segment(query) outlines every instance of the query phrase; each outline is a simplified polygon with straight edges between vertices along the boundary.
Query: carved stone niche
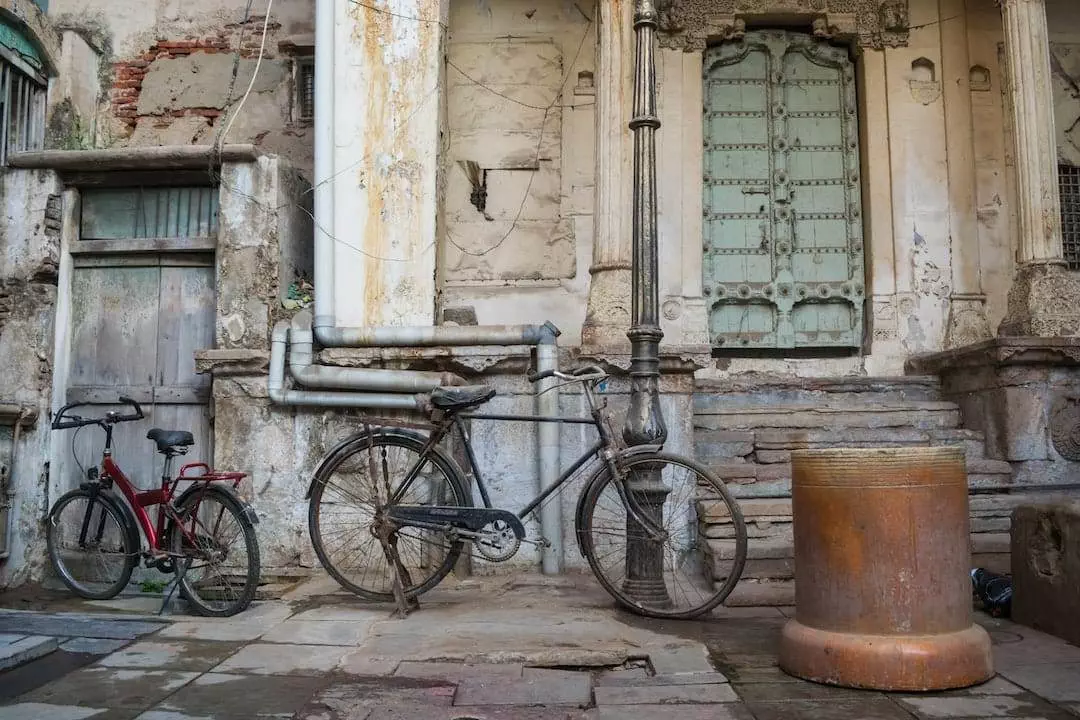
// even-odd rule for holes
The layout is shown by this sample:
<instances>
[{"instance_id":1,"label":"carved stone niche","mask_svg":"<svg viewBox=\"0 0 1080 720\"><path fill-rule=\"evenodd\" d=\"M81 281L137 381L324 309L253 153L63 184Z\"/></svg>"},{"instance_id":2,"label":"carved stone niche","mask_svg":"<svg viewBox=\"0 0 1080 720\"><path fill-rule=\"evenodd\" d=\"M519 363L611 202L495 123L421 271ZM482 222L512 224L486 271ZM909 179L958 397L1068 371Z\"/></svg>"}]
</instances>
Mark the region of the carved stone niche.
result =
<instances>
[{"instance_id":1,"label":"carved stone niche","mask_svg":"<svg viewBox=\"0 0 1080 720\"><path fill-rule=\"evenodd\" d=\"M701 53L710 42L741 39L748 23L766 24L771 20L803 19L816 37L853 39L859 46L879 49L907 45L909 35L908 0L658 0L659 29L658 40L660 47Z\"/></svg>"}]
</instances>

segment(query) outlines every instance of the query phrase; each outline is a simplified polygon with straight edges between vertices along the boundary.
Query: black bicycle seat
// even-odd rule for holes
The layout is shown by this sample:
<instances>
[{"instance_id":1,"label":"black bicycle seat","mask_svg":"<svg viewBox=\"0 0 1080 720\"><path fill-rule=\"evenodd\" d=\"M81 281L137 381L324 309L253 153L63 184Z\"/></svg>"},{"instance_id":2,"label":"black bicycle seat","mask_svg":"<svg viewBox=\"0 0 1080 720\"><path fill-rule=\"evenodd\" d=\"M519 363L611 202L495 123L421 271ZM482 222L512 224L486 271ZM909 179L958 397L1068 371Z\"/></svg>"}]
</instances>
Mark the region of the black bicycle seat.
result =
<instances>
[{"instance_id":1,"label":"black bicycle seat","mask_svg":"<svg viewBox=\"0 0 1080 720\"><path fill-rule=\"evenodd\" d=\"M146 437L156 443L158 451L162 453L168 452L171 448L189 446L196 444L191 432L185 431L166 430L155 428L148 431Z\"/></svg>"},{"instance_id":2,"label":"black bicycle seat","mask_svg":"<svg viewBox=\"0 0 1080 720\"><path fill-rule=\"evenodd\" d=\"M481 405L496 396L496 388L484 385L467 386L440 387L433 390L430 395L432 405L437 408L449 411L461 410Z\"/></svg>"}]
</instances>

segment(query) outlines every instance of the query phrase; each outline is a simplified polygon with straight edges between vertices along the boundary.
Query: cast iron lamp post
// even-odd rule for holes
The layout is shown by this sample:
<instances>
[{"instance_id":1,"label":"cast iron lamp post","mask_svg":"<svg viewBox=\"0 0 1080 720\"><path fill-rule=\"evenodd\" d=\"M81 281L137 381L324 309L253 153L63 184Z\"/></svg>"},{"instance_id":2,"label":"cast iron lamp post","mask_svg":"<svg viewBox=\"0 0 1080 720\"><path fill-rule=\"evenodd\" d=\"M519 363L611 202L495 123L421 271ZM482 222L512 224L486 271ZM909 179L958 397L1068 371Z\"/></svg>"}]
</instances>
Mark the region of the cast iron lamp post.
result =
<instances>
[{"instance_id":1,"label":"cast iron lamp post","mask_svg":"<svg viewBox=\"0 0 1080 720\"><path fill-rule=\"evenodd\" d=\"M628 337L631 343L630 400L623 436L628 445L664 444L667 434L659 399L659 343L663 336L658 320L658 270L655 136L660 123L656 110L656 84L654 50L657 12L654 0L635 0L633 20L636 39L633 115L629 127L633 134L632 315ZM663 544L649 539L644 529L628 515L627 522L626 579L622 587L629 596L646 605L665 606L671 603L663 577ZM658 471L638 471L630 479L631 491L647 513L661 525L664 501L669 491Z\"/></svg>"}]
</instances>

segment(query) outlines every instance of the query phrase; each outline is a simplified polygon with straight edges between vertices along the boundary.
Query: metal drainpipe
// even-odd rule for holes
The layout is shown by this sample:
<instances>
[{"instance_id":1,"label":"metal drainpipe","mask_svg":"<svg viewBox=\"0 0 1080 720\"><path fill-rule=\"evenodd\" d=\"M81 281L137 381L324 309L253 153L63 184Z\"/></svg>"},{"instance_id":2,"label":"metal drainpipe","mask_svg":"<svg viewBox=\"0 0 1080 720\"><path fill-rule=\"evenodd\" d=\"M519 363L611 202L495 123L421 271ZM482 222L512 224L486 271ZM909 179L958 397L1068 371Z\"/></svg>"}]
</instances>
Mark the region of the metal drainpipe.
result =
<instances>
[{"instance_id":1,"label":"metal drainpipe","mask_svg":"<svg viewBox=\"0 0 1080 720\"><path fill-rule=\"evenodd\" d=\"M285 385L285 365L286 349L289 332L289 322L280 320L273 329L268 384L268 393L273 403L288 405L301 405L344 408L369 408L389 410L419 410L424 408L426 403L423 395L400 393L368 393L337 391L301 391L287 389Z\"/></svg>"},{"instance_id":2,"label":"metal drainpipe","mask_svg":"<svg viewBox=\"0 0 1080 720\"><path fill-rule=\"evenodd\" d=\"M557 327L549 322L539 325L444 326L426 326L404 327L385 326L375 327L337 327L321 324L317 316L313 329L315 338L323 347L424 347L478 345L537 345L561 334Z\"/></svg>"},{"instance_id":3,"label":"metal drainpipe","mask_svg":"<svg viewBox=\"0 0 1080 720\"><path fill-rule=\"evenodd\" d=\"M545 575L561 574L563 561L562 512L561 497L557 494L540 507L540 516L542 535L550 543L542 550L542 570ZM538 493L557 480L560 470L559 423L537 423L537 436L539 456L538 479ZM538 383L536 399L536 411L539 416L558 416L560 395L558 388L559 379L549 378ZM537 370L558 370L558 349L553 336L537 345Z\"/></svg>"},{"instance_id":4,"label":"metal drainpipe","mask_svg":"<svg viewBox=\"0 0 1080 720\"><path fill-rule=\"evenodd\" d=\"M334 174L333 138L335 49L335 0L315 0L315 57L314 80L315 85L314 106L314 171L313 204L315 309L315 321L317 325L325 323L333 324L334 262L333 182Z\"/></svg>"},{"instance_id":5,"label":"metal drainpipe","mask_svg":"<svg viewBox=\"0 0 1080 720\"><path fill-rule=\"evenodd\" d=\"M5 480L4 494L0 501L6 504L0 507L3 519L2 537L4 543L0 552L0 560L5 560L9 558L11 549L12 524L11 520L15 496L13 479L17 456L17 449L20 438L22 425L31 413L24 407L20 412L14 424L12 446L9 464Z\"/></svg>"},{"instance_id":6,"label":"metal drainpipe","mask_svg":"<svg viewBox=\"0 0 1080 720\"><path fill-rule=\"evenodd\" d=\"M294 381L301 385L316 388L357 390L381 392L428 392L438 387L448 385L465 385L463 379L451 373L428 372L388 369L348 368L313 365L313 334L311 328L311 315L306 310L294 315L289 333L290 345L288 355L289 371Z\"/></svg>"}]
</instances>

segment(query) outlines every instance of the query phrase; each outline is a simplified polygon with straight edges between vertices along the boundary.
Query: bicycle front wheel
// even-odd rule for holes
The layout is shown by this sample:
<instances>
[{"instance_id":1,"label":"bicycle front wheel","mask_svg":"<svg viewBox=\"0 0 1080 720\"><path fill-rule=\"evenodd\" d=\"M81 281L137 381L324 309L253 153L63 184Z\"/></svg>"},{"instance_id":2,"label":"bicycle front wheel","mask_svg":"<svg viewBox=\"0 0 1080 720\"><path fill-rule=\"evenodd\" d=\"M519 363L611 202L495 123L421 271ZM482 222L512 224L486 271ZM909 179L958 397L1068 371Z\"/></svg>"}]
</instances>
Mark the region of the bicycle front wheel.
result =
<instances>
[{"instance_id":1,"label":"bicycle front wheel","mask_svg":"<svg viewBox=\"0 0 1080 720\"><path fill-rule=\"evenodd\" d=\"M393 602L394 573L379 536L378 515L386 506L389 494L395 493L412 472L412 478L397 504L420 505L467 506L468 497L456 466L435 449L424 455L425 443L421 437L401 431L383 431L359 436L347 446L327 459L317 471L309 503L309 530L314 549L323 567L344 588L366 599L378 602ZM453 568L463 548L463 542L453 540L442 530L404 526L390 534L388 544L393 546L408 577L403 580L405 597L413 597L422 594L437 585Z\"/></svg>"},{"instance_id":2,"label":"bicycle front wheel","mask_svg":"<svg viewBox=\"0 0 1080 720\"><path fill-rule=\"evenodd\" d=\"M696 462L675 455L655 453L626 457L621 461L628 479L621 489L607 466L603 467L586 487L579 505L577 530L580 547L601 585L623 606L639 614L652 617L683 619L696 618L712 610L727 597L741 577L746 557L746 528L740 509L721 480ZM706 538L700 517L707 512L711 518L724 518L724 538ZM656 539L628 509L628 502L665 531L663 537Z\"/></svg>"},{"instance_id":3,"label":"bicycle front wheel","mask_svg":"<svg viewBox=\"0 0 1080 720\"><path fill-rule=\"evenodd\" d=\"M87 599L103 600L113 598L127 586L138 558L138 548L123 514L124 510L114 499L99 492L94 493L80 488L65 494L55 504L49 514L47 525L47 547L51 565L64 584L76 594Z\"/></svg>"},{"instance_id":4,"label":"bicycle front wheel","mask_svg":"<svg viewBox=\"0 0 1080 720\"><path fill-rule=\"evenodd\" d=\"M169 547L173 556L181 594L198 614L219 617L232 616L247 608L255 596L260 576L260 555L254 526L235 497L225 490L211 486L201 490L194 490L180 500L177 509L179 519L170 525Z\"/></svg>"}]
</instances>

